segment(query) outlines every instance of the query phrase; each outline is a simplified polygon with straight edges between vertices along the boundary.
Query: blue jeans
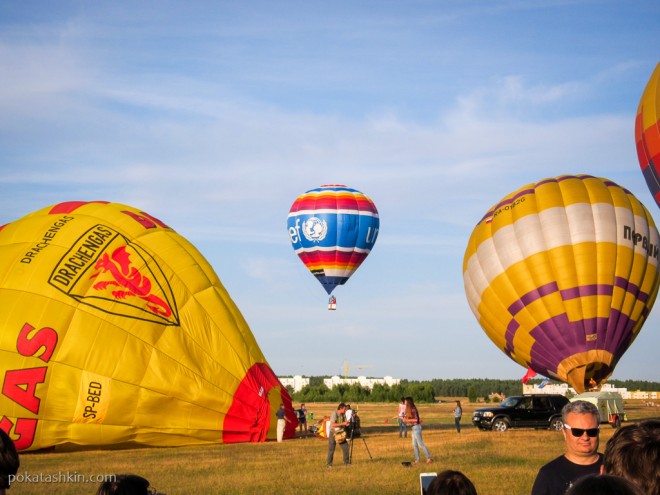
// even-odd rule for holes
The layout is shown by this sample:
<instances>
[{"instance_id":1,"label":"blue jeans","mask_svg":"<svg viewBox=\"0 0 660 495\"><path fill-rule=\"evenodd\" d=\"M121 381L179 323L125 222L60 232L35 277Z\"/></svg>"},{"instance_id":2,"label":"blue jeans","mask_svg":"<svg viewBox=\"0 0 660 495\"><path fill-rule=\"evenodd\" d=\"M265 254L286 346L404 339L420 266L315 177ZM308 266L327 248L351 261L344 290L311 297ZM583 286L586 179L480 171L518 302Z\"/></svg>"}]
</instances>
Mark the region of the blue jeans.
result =
<instances>
[{"instance_id":1,"label":"blue jeans","mask_svg":"<svg viewBox=\"0 0 660 495\"><path fill-rule=\"evenodd\" d=\"M414 451L415 457L415 461L419 461L420 456L419 451L420 446L425 454L427 459L431 458L430 454L422 439L422 429L421 425L417 424L412 426L412 443Z\"/></svg>"},{"instance_id":2,"label":"blue jeans","mask_svg":"<svg viewBox=\"0 0 660 495\"><path fill-rule=\"evenodd\" d=\"M460 425L461 417L455 417L455 424L457 432L460 433L461 429Z\"/></svg>"},{"instance_id":3,"label":"blue jeans","mask_svg":"<svg viewBox=\"0 0 660 495\"><path fill-rule=\"evenodd\" d=\"M407 437L407 424L401 419L403 418L398 418L399 430L399 437Z\"/></svg>"}]
</instances>

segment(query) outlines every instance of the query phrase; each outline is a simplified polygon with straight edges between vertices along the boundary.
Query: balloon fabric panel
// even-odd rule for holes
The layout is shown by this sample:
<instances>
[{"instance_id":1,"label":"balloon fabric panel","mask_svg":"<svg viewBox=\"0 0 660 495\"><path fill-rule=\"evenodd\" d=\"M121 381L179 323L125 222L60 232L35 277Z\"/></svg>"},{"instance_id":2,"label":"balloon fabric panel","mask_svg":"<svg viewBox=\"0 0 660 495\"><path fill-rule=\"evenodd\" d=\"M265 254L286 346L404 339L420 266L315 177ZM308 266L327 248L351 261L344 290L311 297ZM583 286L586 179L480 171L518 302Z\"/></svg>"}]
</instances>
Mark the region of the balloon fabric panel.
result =
<instances>
[{"instance_id":1,"label":"balloon fabric panel","mask_svg":"<svg viewBox=\"0 0 660 495\"><path fill-rule=\"evenodd\" d=\"M463 270L467 297L471 308L490 339L511 358L526 368L530 367L539 374L568 382L577 390L605 380L640 330L654 303L660 281L658 266L658 232L648 211L627 191L608 180L585 176L564 176L528 185L511 194L488 211L474 230L465 253Z\"/></svg>"},{"instance_id":2,"label":"balloon fabric panel","mask_svg":"<svg viewBox=\"0 0 660 495\"><path fill-rule=\"evenodd\" d=\"M69 202L42 209L0 229L0 305L11 309L0 314L0 377L3 383L0 398L0 427L11 435L20 451L59 446L178 445L275 439L274 418L280 403L284 403L292 422L287 424L285 437L292 438L297 424L289 395L267 364L249 328L210 265L191 244L159 220L133 207L105 202Z\"/></svg>"},{"instance_id":3,"label":"balloon fabric panel","mask_svg":"<svg viewBox=\"0 0 660 495\"><path fill-rule=\"evenodd\" d=\"M638 159L647 184L658 206L660 207L660 62L653 72L644 90L638 107L635 124L635 136Z\"/></svg>"}]
</instances>

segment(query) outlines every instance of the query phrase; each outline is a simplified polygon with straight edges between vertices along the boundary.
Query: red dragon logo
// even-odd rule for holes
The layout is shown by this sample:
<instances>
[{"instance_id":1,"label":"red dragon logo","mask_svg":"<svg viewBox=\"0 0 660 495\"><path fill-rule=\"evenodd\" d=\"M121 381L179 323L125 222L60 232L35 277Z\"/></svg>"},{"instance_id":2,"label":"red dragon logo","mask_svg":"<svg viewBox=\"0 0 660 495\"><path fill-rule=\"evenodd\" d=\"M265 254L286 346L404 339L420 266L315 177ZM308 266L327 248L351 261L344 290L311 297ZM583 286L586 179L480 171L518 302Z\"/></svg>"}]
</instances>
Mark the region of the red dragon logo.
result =
<instances>
[{"instance_id":1,"label":"red dragon logo","mask_svg":"<svg viewBox=\"0 0 660 495\"><path fill-rule=\"evenodd\" d=\"M124 245L114 250L111 256L104 252L97 262L94 268L99 271L90 277L95 278L104 273L109 273L115 280L100 281L93 285L94 290L103 290L110 286L115 286L121 289L111 291L113 296L118 301L131 297L137 297L145 301L148 309L157 315L168 317L172 314L172 310L167 303L157 296L151 293L152 284L149 278L141 274L139 270L131 265L130 256Z\"/></svg>"}]
</instances>

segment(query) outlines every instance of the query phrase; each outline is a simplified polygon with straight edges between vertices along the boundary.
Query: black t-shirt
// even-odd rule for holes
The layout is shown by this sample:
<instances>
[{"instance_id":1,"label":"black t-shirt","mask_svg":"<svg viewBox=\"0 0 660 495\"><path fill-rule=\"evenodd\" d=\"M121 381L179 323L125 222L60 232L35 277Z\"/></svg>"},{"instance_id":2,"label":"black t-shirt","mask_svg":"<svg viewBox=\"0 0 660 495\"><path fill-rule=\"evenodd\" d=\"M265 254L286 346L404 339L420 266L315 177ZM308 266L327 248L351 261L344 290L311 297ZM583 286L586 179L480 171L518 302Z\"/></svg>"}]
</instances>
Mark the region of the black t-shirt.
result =
<instances>
[{"instance_id":1,"label":"black t-shirt","mask_svg":"<svg viewBox=\"0 0 660 495\"><path fill-rule=\"evenodd\" d=\"M576 464L570 461L563 455L557 458L545 465L540 469L533 486L532 491L532 495L563 495L573 483L584 476L592 474L599 474L601 466L603 462L603 454L598 454L598 459L595 463L588 465L584 465Z\"/></svg>"}]
</instances>

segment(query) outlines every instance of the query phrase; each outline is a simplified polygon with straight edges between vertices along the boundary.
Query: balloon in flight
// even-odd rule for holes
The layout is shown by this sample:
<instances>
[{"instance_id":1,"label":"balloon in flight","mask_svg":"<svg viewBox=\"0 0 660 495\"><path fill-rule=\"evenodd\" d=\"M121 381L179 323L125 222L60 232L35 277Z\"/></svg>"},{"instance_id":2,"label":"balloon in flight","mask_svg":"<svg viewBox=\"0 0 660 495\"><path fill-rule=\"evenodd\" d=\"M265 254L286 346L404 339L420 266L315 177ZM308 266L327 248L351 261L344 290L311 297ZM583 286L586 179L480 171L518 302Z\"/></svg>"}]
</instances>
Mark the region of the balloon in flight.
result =
<instances>
[{"instance_id":1,"label":"balloon in flight","mask_svg":"<svg viewBox=\"0 0 660 495\"><path fill-rule=\"evenodd\" d=\"M643 173L648 186L659 208L660 206L660 62L652 74L642 95L637 112L635 126L635 135L638 158Z\"/></svg>"},{"instance_id":2,"label":"balloon in flight","mask_svg":"<svg viewBox=\"0 0 660 495\"><path fill-rule=\"evenodd\" d=\"M468 242L463 264L464 285L469 305L488 337L507 355L522 366L547 377L568 383L578 392L599 386L610 376L619 360L638 335L654 304L660 283L658 231L649 212L629 191L606 179L577 175L546 179L523 187L510 194L492 207L475 227Z\"/></svg>"},{"instance_id":3,"label":"balloon in flight","mask_svg":"<svg viewBox=\"0 0 660 495\"><path fill-rule=\"evenodd\" d=\"M301 260L322 285L329 295L339 285L343 285L359 267L369 254L377 239L379 228L379 214L372 200L361 192L343 185L324 185L298 196L291 207L288 216L287 225L292 247Z\"/></svg>"},{"instance_id":4,"label":"balloon in flight","mask_svg":"<svg viewBox=\"0 0 660 495\"><path fill-rule=\"evenodd\" d=\"M268 365L247 324L209 263L189 242L157 218L133 207L107 202L67 202L48 207L0 227L0 376L0 427L11 435L20 451L56 447L137 445L164 446L210 443L255 442L275 438L277 409L284 402L289 420L285 437L294 437L296 422L289 395Z\"/></svg>"}]
</instances>

